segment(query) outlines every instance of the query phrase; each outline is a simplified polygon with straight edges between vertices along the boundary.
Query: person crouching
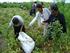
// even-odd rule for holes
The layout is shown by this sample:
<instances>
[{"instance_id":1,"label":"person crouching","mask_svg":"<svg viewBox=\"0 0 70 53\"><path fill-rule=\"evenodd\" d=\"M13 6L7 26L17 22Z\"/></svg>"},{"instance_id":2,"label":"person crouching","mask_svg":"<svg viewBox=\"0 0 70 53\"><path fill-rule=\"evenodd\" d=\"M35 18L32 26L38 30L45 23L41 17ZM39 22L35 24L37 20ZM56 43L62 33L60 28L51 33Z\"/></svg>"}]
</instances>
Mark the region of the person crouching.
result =
<instances>
[{"instance_id":1,"label":"person crouching","mask_svg":"<svg viewBox=\"0 0 70 53\"><path fill-rule=\"evenodd\" d=\"M25 32L25 29L23 20L21 16L17 15L13 16L13 17L9 24L9 27L13 27L15 35L16 35L15 38L17 38L19 34L20 30L21 31Z\"/></svg>"}]
</instances>

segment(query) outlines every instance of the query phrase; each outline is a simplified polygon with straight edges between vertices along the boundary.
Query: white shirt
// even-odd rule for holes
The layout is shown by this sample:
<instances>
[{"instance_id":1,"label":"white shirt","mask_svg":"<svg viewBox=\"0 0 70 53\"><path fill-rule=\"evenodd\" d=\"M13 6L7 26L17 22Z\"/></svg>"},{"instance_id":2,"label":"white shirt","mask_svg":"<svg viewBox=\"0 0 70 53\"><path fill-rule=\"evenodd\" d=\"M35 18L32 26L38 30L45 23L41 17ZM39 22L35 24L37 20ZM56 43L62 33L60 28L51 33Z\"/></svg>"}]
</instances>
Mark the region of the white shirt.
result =
<instances>
[{"instance_id":1,"label":"white shirt","mask_svg":"<svg viewBox=\"0 0 70 53\"><path fill-rule=\"evenodd\" d=\"M38 22L39 28L43 22L43 21L48 20L49 17L51 13L49 10L50 9L44 8L43 9L42 15L40 12L37 12L35 18L30 22L29 26L32 26L37 19Z\"/></svg>"},{"instance_id":2,"label":"white shirt","mask_svg":"<svg viewBox=\"0 0 70 53\"><path fill-rule=\"evenodd\" d=\"M13 16L13 17L10 22L9 25L9 27L12 27L14 25L12 21L14 18L17 18L21 24L24 24L23 21L22 17L18 15L17 15Z\"/></svg>"}]
</instances>

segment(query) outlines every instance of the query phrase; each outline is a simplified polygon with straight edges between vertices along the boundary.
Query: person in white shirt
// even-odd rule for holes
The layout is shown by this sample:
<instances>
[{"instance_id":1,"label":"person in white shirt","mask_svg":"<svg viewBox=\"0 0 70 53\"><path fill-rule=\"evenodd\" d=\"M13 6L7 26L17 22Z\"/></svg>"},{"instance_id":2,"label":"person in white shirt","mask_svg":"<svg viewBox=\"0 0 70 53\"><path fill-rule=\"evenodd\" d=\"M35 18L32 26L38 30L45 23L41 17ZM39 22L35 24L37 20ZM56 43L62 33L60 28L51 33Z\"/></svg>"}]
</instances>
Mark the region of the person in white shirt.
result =
<instances>
[{"instance_id":1,"label":"person in white shirt","mask_svg":"<svg viewBox=\"0 0 70 53\"><path fill-rule=\"evenodd\" d=\"M36 15L33 20L29 23L29 26L32 26L37 19L38 23L38 26L41 27L43 25L41 24L44 24L44 29L43 35L46 35L47 28L46 30L47 26L48 28L48 23L45 23L45 25L43 22L46 20L48 20L51 13L49 10L50 9L44 8L43 8L42 4L37 4L37 6L36 7L38 11L37 11Z\"/></svg>"},{"instance_id":2,"label":"person in white shirt","mask_svg":"<svg viewBox=\"0 0 70 53\"><path fill-rule=\"evenodd\" d=\"M15 38L17 38L19 34L20 30L21 31L25 32L25 29L23 20L21 16L17 15L13 16L13 17L10 22L9 24L9 28L12 27L14 28L14 32L16 36Z\"/></svg>"}]
</instances>

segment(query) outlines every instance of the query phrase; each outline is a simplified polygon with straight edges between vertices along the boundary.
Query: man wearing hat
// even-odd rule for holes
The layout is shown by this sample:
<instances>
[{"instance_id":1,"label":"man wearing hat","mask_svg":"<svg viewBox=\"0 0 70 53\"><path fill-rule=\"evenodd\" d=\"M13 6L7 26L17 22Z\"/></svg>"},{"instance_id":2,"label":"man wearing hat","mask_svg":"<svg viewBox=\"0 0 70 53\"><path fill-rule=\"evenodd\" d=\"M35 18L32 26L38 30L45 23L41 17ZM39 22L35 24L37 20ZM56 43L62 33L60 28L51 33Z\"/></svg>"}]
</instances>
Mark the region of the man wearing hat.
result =
<instances>
[{"instance_id":1,"label":"man wearing hat","mask_svg":"<svg viewBox=\"0 0 70 53\"><path fill-rule=\"evenodd\" d=\"M53 4L50 6L51 14L48 20L44 21L45 24L46 22L49 23L55 22L57 19L59 21L62 27L62 30L64 34L66 31L66 24L64 14L62 14L59 10L57 5L55 4Z\"/></svg>"}]
</instances>

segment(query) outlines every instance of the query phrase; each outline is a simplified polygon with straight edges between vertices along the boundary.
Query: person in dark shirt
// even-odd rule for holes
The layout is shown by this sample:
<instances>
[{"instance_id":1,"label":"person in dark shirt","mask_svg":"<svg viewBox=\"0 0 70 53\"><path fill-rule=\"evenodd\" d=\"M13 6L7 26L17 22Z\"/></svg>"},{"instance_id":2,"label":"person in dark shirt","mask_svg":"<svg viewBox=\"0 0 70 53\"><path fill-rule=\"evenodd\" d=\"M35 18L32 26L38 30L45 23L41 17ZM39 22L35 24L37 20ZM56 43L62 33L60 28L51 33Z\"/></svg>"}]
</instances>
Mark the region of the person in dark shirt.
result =
<instances>
[{"instance_id":1,"label":"person in dark shirt","mask_svg":"<svg viewBox=\"0 0 70 53\"><path fill-rule=\"evenodd\" d=\"M14 25L13 25L15 36L16 34L16 39L18 36L20 31L21 31L25 32L25 28L23 24L19 22L21 21L18 20L18 18L14 18L12 21Z\"/></svg>"},{"instance_id":2,"label":"person in dark shirt","mask_svg":"<svg viewBox=\"0 0 70 53\"><path fill-rule=\"evenodd\" d=\"M64 34L66 31L66 23L65 19L64 14L62 14L59 10L57 5L56 4L52 4L50 7L51 13L51 15L50 15L48 20L44 21L44 24L46 22L51 23L55 22L57 19L59 21L62 27L62 30Z\"/></svg>"},{"instance_id":3,"label":"person in dark shirt","mask_svg":"<svg viewBox=\"0 0 70 53\"><path fill-rule=\"evenodd\" d=\"M31 17L34 13L35 16L36 12L36 8L37 2L34 2L30 11L30 12Z\"/></svg>"},{"instance_id":4,"label":"person in dark shirt","mask_svg":"<svg viewBox=\"0 0 70 53\"><path fill-rule=\"evenodd\" d=\"M19 34L20 30L21 31L25 32L25 28L23 20L21 16L17 15L13 16L13 17L10 22L9 24L9 28L12 27L13 27L14 31L15 36L16 34L15 38L17 38Z\"/></svg>"}]
</instances>

